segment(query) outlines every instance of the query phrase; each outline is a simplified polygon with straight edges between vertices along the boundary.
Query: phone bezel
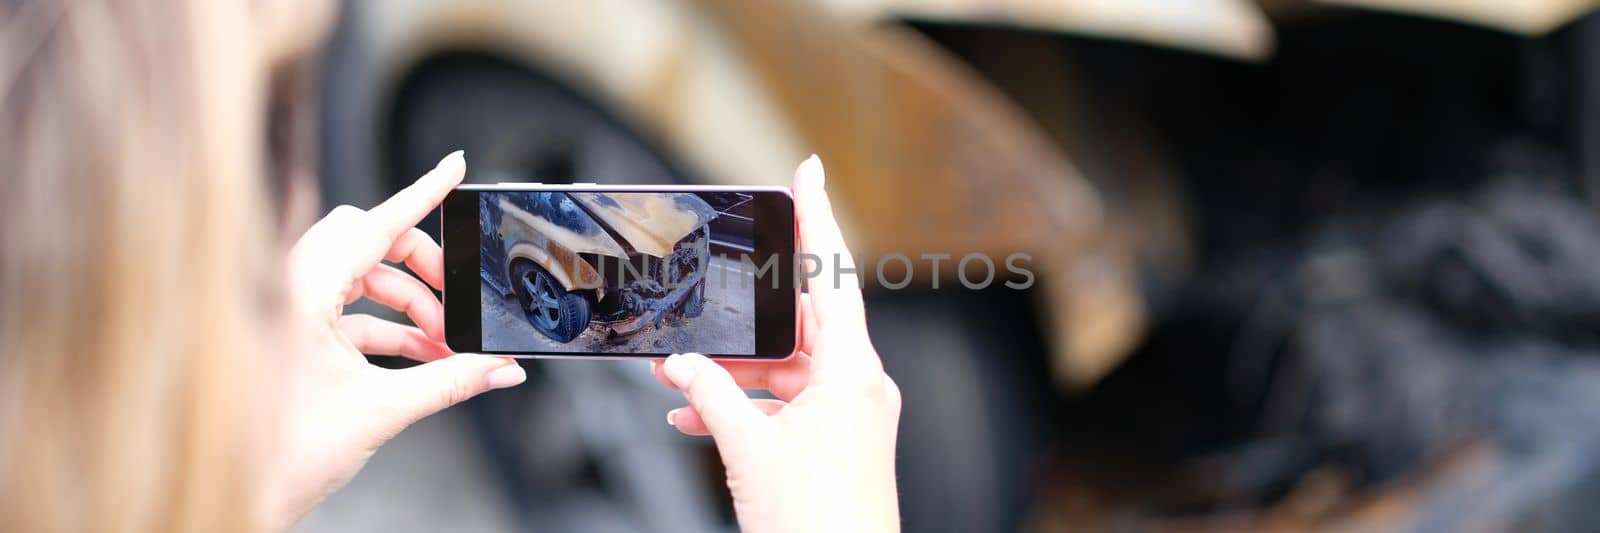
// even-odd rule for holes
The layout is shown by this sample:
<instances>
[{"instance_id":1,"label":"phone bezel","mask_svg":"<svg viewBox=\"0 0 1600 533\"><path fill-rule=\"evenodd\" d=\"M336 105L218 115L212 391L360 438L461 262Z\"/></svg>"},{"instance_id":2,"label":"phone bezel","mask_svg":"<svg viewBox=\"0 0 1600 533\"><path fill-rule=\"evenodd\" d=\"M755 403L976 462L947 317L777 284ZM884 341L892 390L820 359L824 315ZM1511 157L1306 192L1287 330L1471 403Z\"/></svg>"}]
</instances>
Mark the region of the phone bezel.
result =
<instances>
[{"instance_id":1,"label":"phone bezel","mask_svg":"<svg viewBox=\"0 0 1600 533\"><path fill-rule=\"evenodd\" d=\"M793 354L798 334L797 312L798 286L795 282L796 234L793 199L788 188L768 186L727 187L723 186L645 186L570 184L509 184L463 185L452 191L441 205L440 234L445 264L444 306L447 344L453 351L540 358L623 359L663 358L669 353L611 353L511 351L484 350L482 346L479 259L478 197L480 192L738 192L752 193L755 213L755 257L777 256L776 289L769 280L758 280L754 289L756 354L705 353L708 357L729 359L781 360ZM467 298L449 298L452 292L472 295ZM451 245L466 242L469 246Z\"/></svg>"}]
</instances>

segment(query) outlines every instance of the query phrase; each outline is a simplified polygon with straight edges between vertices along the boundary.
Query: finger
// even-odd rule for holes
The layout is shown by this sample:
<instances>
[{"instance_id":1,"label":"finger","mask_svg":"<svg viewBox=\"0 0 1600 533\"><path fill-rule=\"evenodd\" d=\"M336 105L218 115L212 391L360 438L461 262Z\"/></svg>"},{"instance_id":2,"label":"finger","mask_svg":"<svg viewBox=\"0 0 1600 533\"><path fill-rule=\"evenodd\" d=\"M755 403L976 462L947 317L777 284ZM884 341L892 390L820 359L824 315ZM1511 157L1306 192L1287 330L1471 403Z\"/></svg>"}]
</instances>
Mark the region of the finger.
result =
<instances>
[{"instance_id":1,"label":"finger","mask_svg":"<svg viewBox=\"0 0 1600 533\"><path fill-rule=\"evenodd\" d=\"M342 205L335 208L311 226L290 250L289 273L296 301L320 310L335 312L340 304L353 299L353 281L380 261L388 242L376 242L368 222L368 212L348 205Z\"/></svg>"},{"instance_id":2,"label":"finger","mask_svg":"<svg viewBox=\"0 0 1600 533\"><path fill-rule=\"evenodd\" d=\"M903 399L901 390L893 379L886 375L884 379L884 399L893 418L897 420L902 412Z\"/></svg>"},{"instance_id":3,"label":"finger","mask_svg":"<svg viewBox=\"0 0 1600 533\"><path fill-rule=\"evenodd\" d=\"M459 151L443 159L436 168L413 184L369 212L347 205L338 206L316 223L297 241L290 254L290 271L297 295L305 304L334 311L348 294L353 280L361 276L386 257L402 237L436 206L464 174L464 159ZM443 276L427 272L432 267L424 264L419 267L431 281Z\"/></svg>"},{"instance_id":4,"label":"finger","mask_svg":"<svg viewBox=\"0 0 1600 533\"><path fill-rule=\"evenodd\" d=\"M476 354L457 354L402 370L386 371L379 400L382 414L391 418L390 422L397 424L396 431L415 421L487 391L515 386L526 380L526 371L512 359Z\"/></svg>"},{"instance_id":5,"label":"finger","mask_svg":"<svg viewBox=\"0 0 1600 533\"><path fill-rule=\"evenodd\" d=\"M796 351L805 354L809 354L814 352L815 339L820 335L810 293L800 293L798 302L799 310L799 326L800 334L796 346Z\"/></svg>"},{"instance_id":6,"label":"finger","mask_svg":"<svg viewBox=\"0 0 1600 533\"><path fill-rule=\"evenodd\" d=\"M715 361L732 376L741 389L768 390L781 399L788 400L799 394L808 382L811 364L809 355L798 351L794 357L778 362L746 361ZM658 382L670 389L679 390L665 372L659 360L653 360L650 365L652 373Z\"/></svg>"},{"instance_id":7,"label":"finger","mask_svg":"<svg viewBox=\"0 0 1600 533\"><path fill-rule=\"evenodd\" d=\"M755 440L763 424L768 423L765 415L753 405L725 369L700 354L674 354L664 361L661 366L671 382L686 394L691 408L695 410L716 442L725 462L730 462L733 458L743 456L759 444Z\"/></svg>"},{"instance_id":8,"label":"finger","mask_svg":"<svg viewBox=\"0 0 1600 533\"><path fill-rule=\"evenodd\" d=\"M444 343L431 339L421 329L392 322L368 314L352 314L339 317L338 327L347 339L363 354L401 356L419 361L426 362L449 356L453 353Z\"/></svg>"},{"instance_id":9,"label":"finger","mask_svg":"<svg viewBox=\"0 0 1600 533\"><path fill-rule=\"evenodd\" d=\"M795 200L802 250L823 261L822 274L808 282L810 304L816 332L822 335L807 338L813 344L823 335L842 349L826 349L813 345L809 351L814 360L813 381L830 379L834 376L861 376L881 371L881 363L870 348L861 293L854 273L842 273L843 268L854 270L855 264L834 217L830 200L824 188L825 177L820 159L813 155L800 165L794 177Z\"/></svg>"},{"instance_id":10,"label":"finger","mask_svg":"<svg viewBox=\"0 0 1600 533\"><path fill-rule=\"evenodd\" d=\"M449 192L463 180L465 171L464 153L458 150L444 157L435 168L370 211L377 228L387 236L386 243L394 243L437 207Z\"/></svg>"},{"instance_id":11,"label":"finger","mask_svg":"<svg viewBox=\"0 0 1600 533\"><path fill-rule=\"evenodd\" d=\"M811 361L809 355L798 352L795 356L780 362L738 361L717 361L733 378L737 385L743 389L764 390L785 401L791 400L803 391L809 381ZM678 388L667 375L659 361L651 361L651 370L658 381L669 388L677 390Z\"/></svg>"},{"instance_id":12,"label":"finger","mask_svg":"<svg viewBox=\"0 0 1600 533\"><path fill-rule=\"evenodd\" d=\"M678 408L669 411L667 415L668 423L676 428L682 433L693 436L707 436L711 434L697 412L690 408ZM787 405L786 401L767 399L751 399L751 403L764 414L768 416L775 415Z\"/></svg>"},{"instance_id":13,"label":"finger","mask_svg":"<svg viewBox=\"0 0 1600 533\"><path fill-rule=\"evenodd\" d=\"M794 191L802 251L822 260L822 273L808 283L818 314L819 324L832 330L834 326L830 321L841 325L864 330L859 282L854 272L855 263L835 219L830 200L824 188L825 176L820 159L814 155L799 165L794 178Z\"/></svg>"},{"instance_id":14,"label":"finger","mask_svg":"<svg viewBox=\"0 0 1600 533\"><path fill-rule=\"evenodd\" d=\"M801 353L780 362L740 361L727 361L719 363L734 379L742 388L764 390L783 400L788 401L799 395L809 383L811 371L811 359L808 354Z\"/></svg>"},{"instance_id":15,"label":"finger","mask_svg":"<svg viewBox=\"0 0 1600 533\"><path fill-rule=\"evenodd\" d=\"M443 305L429 288L416 278L388 265L379 264L361 278L358 284L360 293L369 299L403 313L429 337L437 341L444 340Z\"/></svg>"},{"instance_id":16,"label":"finger","mask_svg":"<svg viewBox=\"0 0 1600 533\"><path fill-rule=\"evenodd\" d=\"M403 233L401 237L395 241L384 258L385 261L405 264L409 269L434 289L443 290L443 260L441 247L427 233L417 227L411 227Z\"/></svg>"}]
</instances>

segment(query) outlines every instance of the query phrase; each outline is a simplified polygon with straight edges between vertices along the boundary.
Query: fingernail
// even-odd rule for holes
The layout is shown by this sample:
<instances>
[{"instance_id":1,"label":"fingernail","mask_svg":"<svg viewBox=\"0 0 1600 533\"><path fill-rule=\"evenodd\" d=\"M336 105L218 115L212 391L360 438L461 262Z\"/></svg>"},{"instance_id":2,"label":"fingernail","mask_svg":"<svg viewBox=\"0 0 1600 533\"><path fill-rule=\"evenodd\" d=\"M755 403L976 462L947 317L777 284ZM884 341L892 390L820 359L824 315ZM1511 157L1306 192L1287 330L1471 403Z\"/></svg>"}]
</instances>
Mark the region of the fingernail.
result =
<instances>
[{"instance_id":1,"label":"fingernail","mask_svg":"<svg viewBox=\"0 0 1600 533\"><path fill-rule=\"evenodd\" d=\"M802 162L799 169L799 173L805 180L813 182L820 187L824 179L823 165L818 155L813 154Z\"/></svg>"},{"instance_id":2,"label":"fingernail","mask_svg":"<svg viewBox=\"0 0 1600 533\"><path fill-rule=\"evenodd\" d=\"M673 354L666 359L663 364L663 371L667 376L680 390L687 391L695 376L696 370L692 362L683 354Z\"/></svg>"},{"instance_id":3,"label":"fingernail","mask_svg":"<svg viewBox=\"0 0 1600 533\"><path fill-rule=\"evenodd\" d=\"M526 371L518 364L513 362L496 368L489 372L486 377L488 385L490 389L501 389L511 387L523 383L526 379Z\"/></svg>"},{"instance_id":4,"label":"fingernail","mask_svg":"<svg viewBox=\"0 0 1600 533\"><path fill-rule=\"evenodd\" d=\"M667 412L666 416L669 426L676 427L677 425L675 421L676 416L682 408L675 408Z\"/></svg>"},{"instance_id":5,"label":"fingernail","mask_svg":"<svg viewBox=\"0 0 1600 533\"><path fill-rule=\"evenodd\" d=\"M450 165L460 164L464 166L464 150L457 150L442 158L436 166L439 167L444 167Z\"/></svg>"}]
</instances>

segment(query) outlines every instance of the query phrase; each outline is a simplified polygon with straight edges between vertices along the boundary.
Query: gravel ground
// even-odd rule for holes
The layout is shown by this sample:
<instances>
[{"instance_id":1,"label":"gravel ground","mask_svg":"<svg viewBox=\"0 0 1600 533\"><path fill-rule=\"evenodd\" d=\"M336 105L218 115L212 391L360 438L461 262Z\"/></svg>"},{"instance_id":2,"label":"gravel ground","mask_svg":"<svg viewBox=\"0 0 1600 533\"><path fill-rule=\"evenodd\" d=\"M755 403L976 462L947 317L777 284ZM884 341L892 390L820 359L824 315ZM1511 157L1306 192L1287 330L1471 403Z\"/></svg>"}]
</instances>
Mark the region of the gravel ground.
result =
<instances>
[{"instance_id":1,"label":"gravel ground","mask_svg":"<svg viewBox=\"0 0 1600 533\"><path fill-rule=\"evenodd\" d=\"M706 353L749 354L755 351L753 276L737 262L714 256L710 262L703 315L692 318L668 318L633 335L608 342L595 324L568 344L557 343L542 335L527 322L516 300L502 298L487 284L481 284L481 304L484 314L483 345L486 350L570 352L647 353L676 353L690 351Z\"/></svg>"}]
</instances>

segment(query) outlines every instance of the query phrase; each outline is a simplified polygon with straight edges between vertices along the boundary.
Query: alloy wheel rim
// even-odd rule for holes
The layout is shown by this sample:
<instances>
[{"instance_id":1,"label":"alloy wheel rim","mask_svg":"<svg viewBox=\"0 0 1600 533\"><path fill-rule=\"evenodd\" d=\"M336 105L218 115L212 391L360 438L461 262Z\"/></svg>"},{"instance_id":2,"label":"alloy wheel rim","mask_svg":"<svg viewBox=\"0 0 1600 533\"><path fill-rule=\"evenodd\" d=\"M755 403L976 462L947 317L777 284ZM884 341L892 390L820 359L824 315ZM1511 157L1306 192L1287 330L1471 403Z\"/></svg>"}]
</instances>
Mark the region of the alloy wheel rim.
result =
<instances>
[{"instance_id":1,"label":"alloy wheel rim","mask_svg":"<svg viewBox=\"0 0 1600 533\"><path fill-rule=\"evenodd\" d=\"M559 322L560 316L560 304L553 285L546 277L530 272L523 277L522 282L524 289L529 296L528 309L530 316L537 322L540 327L553 330Z\"/></svg>"}]
</instances>

